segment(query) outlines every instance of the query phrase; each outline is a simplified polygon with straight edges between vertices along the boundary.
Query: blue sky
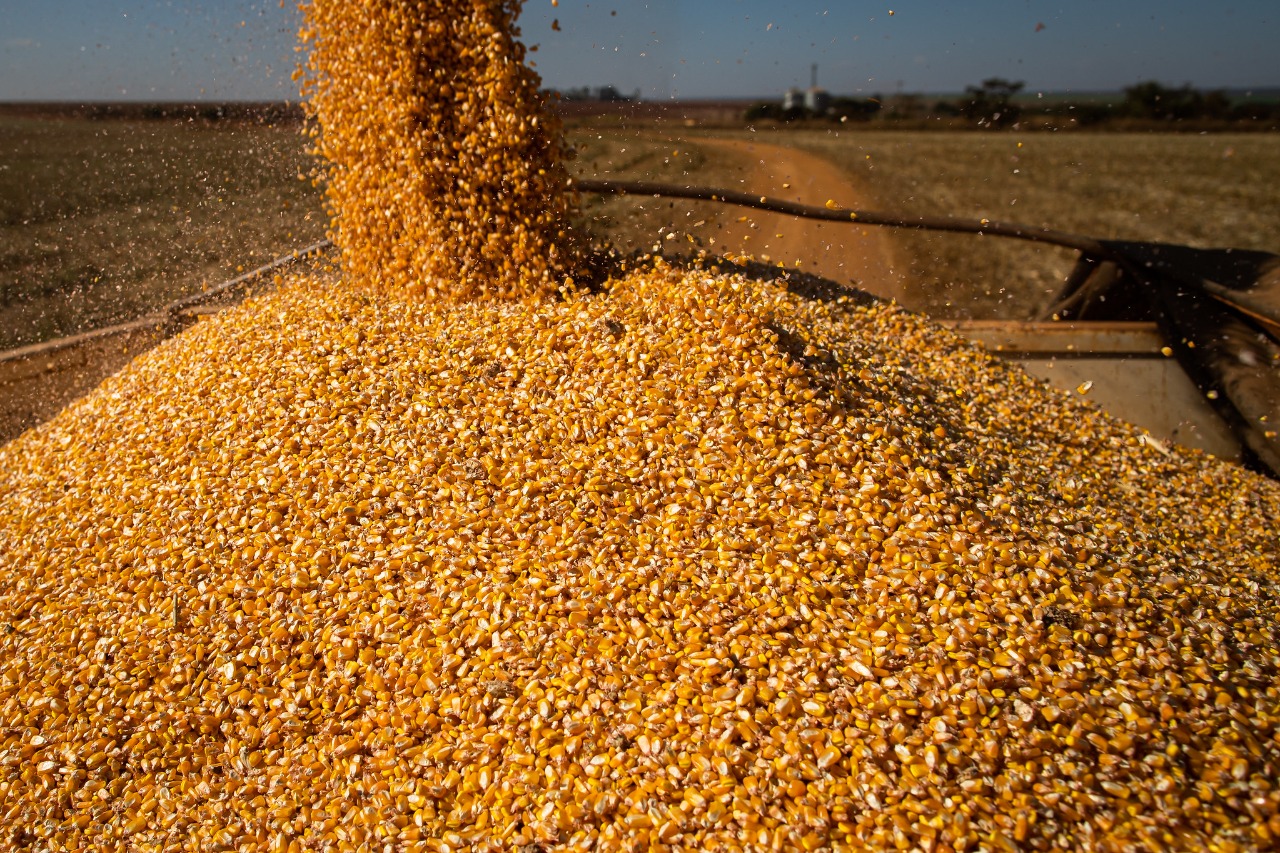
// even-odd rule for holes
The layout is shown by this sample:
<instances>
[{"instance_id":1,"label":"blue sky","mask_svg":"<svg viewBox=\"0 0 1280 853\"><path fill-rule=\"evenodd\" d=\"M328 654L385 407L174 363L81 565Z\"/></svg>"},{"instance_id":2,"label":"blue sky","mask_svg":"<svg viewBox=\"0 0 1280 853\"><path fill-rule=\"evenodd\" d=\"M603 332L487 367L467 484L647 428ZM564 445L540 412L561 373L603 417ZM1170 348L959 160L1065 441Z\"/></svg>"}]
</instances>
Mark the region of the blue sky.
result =
<instances>
[{"instance_id":1,"label":"blue sky","mask_svg":"<svg viewBox=\"0 0 1280 853\"><path fill-rule=\"evenodd\" d=\"M1029 91L1118 89L1145 79L1204 88L1280 86L1280 4L1272 0L1123 0L999 0L872 2L853 0L613 0L606 2L528 0L522 20L525 41L540 47L532 57L548 86L610 85L651 98L769 96L809 81L811 63L818 63L820 84L837 93L956 92L991 75L1026 81ZM298 13L292 0L237 0L180 3L172 0L0 0L0 100L199 100L292 98Z\"/></svg>"}]
</instances>

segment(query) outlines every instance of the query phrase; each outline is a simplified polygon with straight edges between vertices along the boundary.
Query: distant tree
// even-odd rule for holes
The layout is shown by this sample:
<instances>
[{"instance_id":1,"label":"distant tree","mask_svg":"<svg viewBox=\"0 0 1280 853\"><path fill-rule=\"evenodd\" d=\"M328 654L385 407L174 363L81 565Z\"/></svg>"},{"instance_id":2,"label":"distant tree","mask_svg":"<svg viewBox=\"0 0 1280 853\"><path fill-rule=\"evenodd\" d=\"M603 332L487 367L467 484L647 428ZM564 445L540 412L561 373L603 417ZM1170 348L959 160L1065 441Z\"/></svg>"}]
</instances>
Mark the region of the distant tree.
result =
<instances>
[{"instance_id":1,"label":"distant tree","mask_svg":"<svg viewBox=\"0 0 1280 853\"><path fill-rule=\"evenodd\" d=\"M1012 125L1018 121L1022 110L1011 102L1013 98L1026 84L1021 81L1011 81L1000 78L988 78L979 86L967 86L965 92L965 98L961 106L961 113L984 127L1000 127Z\"/></svg>"},{"instance_id":2,"label":"distant tree","mask_svg":"<svg viewBox=\"0 0 1280 853\"><path fill-rule=\"evenodd\" d=\"M618 102L629 100L628 96L624 95L613 84L600 87L597 91L597 99L601 101Z\"/></svg>"},{"instance_id":3,"label":"distant tree","mask_svg":"<svg viewBox=\"0 0 1280 853\"><path fill-rule=\"evenodd\" d=\"M838 121L869 121L882 109L882 101L878 98L859 98L837 97L832 100L828 115Z\"/></svg>"},{"instance_id":4,"label":"distant tree","mask_svg":"<svg viewBox=\"0 0 1280 853\"><path fill-rule=\"evenodd\" d=\"M1188 84L1178 88L1169 87L1155 81L1144 81L1124 89L1124 100L1120 108L1125 115L1136 118L1164 120L1177 120L1191 117L1194 110L1194 91Z\"/></svg>"},{"instance_id":5,"label":"distant tree","mask_svg":"<svg viewBox=\"0 0 1280 853\"><path fill-rule=\"evenodd\" d=\"M1235 121L1258 123L1280 123L1280 102L1249 102L1233 105L1229 113L1229 118Z\"/></svg>"},{"instance_id":6,"label":"distant tree","mask_svg":"<svg viewBox=\"0 0 1280 853\"><path fill-rule=\"evenodd\" d=\"M1223 119L1229 118L1232 110L1232 103L1225 91L1219 89L1203 93L1201 100L1200 113L1204 118Z\"/></svg>"},{"instance_id":7,"label":"distant tree","mask_svg":"<svg viewBox=\"0 0 1280 853\"><path fill-rule=\"evenodd\" d=\"M910 120L919 118L925 115L927 111L921 95L912 93L903 93L894 96L886 102L882 99L878 99L885 103L885 118L896 120Z\"/></svg>"},{"instance_id":8,"label":"distant tree","mask_svg":"<svg viewBox=\"0 0 1280 853\"><path fill-rule=\"evenodd\" d=\"M639 89L631 96L623 94L615 85L605 85L594 88L583 86L566 89L560 92L560 98L565 101L591 101L624 102L632 100L639 100Z\"/></svg>"},{"instance_id":9,"label":"distant tree","mask_svg":"<svg viewBox=\"0 0 1280 853\"><path fill-rule=\"evenodd\" d=\"M1125 98L1121 106L1122 113L1131 117L1172 121L1201 118L1229 118L1232 108L1231 101L1224 91L1218 90L1207 92L1198 91L1188 84L1176 88L1167 86L1154 81L1144 81L1124 89Z\"/></svg>"},{"instance_id":10,"label":"distant tree","mask_svg":"<svg viewBox=\"0 0 1280 853\"><path fill-rule=\"evenodd\" d=\"M1096 126L1104 124L1112 118L1115 111L1112 105L1104 103L1079 103L1066 105L1069 117L1074 119L1077 126L1084 127Z\"/></svg>"},{"instance_id":11,"label":"distant tree","mask_svg":"<svg viewBox=\"0 0 1280 853\"><path fill-rule=\"evenodd\" d=\"M744 120L748 122L766 120L780 120L782 117L783 109L781 105L770 102L761 102L754 104L747 108L744 115Z\"/></svg>"}]
</instances>

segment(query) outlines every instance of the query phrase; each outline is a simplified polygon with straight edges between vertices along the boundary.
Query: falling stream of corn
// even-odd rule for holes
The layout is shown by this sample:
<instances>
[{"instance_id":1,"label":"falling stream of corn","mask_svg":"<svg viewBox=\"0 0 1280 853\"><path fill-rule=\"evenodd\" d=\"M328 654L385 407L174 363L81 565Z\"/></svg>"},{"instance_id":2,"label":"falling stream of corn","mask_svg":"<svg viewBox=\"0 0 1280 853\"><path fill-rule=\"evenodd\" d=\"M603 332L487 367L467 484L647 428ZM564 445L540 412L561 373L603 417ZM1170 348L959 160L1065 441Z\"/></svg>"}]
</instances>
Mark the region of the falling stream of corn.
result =
<instances>
[{"instance_id":1,"label":"falling stream of corn","mask_svg":"<svg viewBox=\"0 0 1280 853\"><path fill-rule=\"evenodd\" d=\"M796 278L753 277L733 262L638 263L591 294L574 288L561 150L512 33L519 2L309 2L307 80L343 259L340 271L292 280L159 346L47 424L0 449L0 839L8 850L733 850L1266 849L1280 844L1280 610L1277 484L1203 455L1164 446L902 310Z\"/></svg>"}]
</instances>

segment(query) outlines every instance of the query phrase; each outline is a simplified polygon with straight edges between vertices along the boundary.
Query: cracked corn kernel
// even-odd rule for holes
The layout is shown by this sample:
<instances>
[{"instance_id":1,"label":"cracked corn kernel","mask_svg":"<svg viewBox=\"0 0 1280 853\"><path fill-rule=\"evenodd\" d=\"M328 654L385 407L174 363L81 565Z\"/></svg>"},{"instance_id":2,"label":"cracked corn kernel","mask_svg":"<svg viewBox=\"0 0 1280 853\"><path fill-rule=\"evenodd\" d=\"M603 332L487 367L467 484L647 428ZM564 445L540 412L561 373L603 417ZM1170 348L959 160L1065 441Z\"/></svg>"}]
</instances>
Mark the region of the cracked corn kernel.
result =
<instances>
[{"instance_id":1,"label":"cracked corn kernel","mask_svg":"<svg viewBox=\"0 0 1280 853\"><path fill-rule=\"evenodd\" d=\"M376 288L406 288L435 300L492 296L515 298L555 292L572 272L565 251L569 203L566 149L553 116L543 108L538 76L524 61L525 51L514 25L523 0L305 0L302 38L308 49L303 89L311 119L331 216L331 236L341 250L344 267L352 277Z\"/></svg>"},{"instance_id":2,"label":"cracked corn kernel","mask_svg":"<svg viewBox=\"0 0 1280 853\"><path fill-rule=\"evenodd\" d=\"M48 424L0 449L0 770L7 842L56 849L362 849L651 848L981 848L1001 839L1021 847L1268 847L1279 806L1276 484L1196 453L1152 454L1138 431L1043 386L895 307L808 300L739 274L657 267L637 270L600 294L537 302L475 302L446 306L304 279L199 325L148 354Z\"/></svg>"}]
</instances>

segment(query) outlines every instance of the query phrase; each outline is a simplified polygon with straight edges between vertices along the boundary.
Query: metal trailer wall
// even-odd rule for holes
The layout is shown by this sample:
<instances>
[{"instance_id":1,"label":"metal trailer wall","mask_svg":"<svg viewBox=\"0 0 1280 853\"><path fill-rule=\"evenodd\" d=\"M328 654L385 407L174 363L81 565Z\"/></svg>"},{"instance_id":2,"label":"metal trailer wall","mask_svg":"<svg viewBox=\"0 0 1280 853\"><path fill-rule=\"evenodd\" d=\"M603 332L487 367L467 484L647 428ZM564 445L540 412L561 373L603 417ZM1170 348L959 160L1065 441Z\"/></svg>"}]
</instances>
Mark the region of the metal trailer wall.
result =
<instances>
[{"instance_id":1,"label":"metal trailer wall","mask_svg":"<svg viewBox=\"0 0 1280 853\"><path fill-rule=\"evenodd\" d=\"M0 443L5 443L28 429L49 420L70 403L128 364L130 360L190 326L200 315L241 301L264 275L301 260L317 256L332 244L321 241L200 293L173 302L152 315L131 322L0 353Z\"/></svg>"}]
</instances>

